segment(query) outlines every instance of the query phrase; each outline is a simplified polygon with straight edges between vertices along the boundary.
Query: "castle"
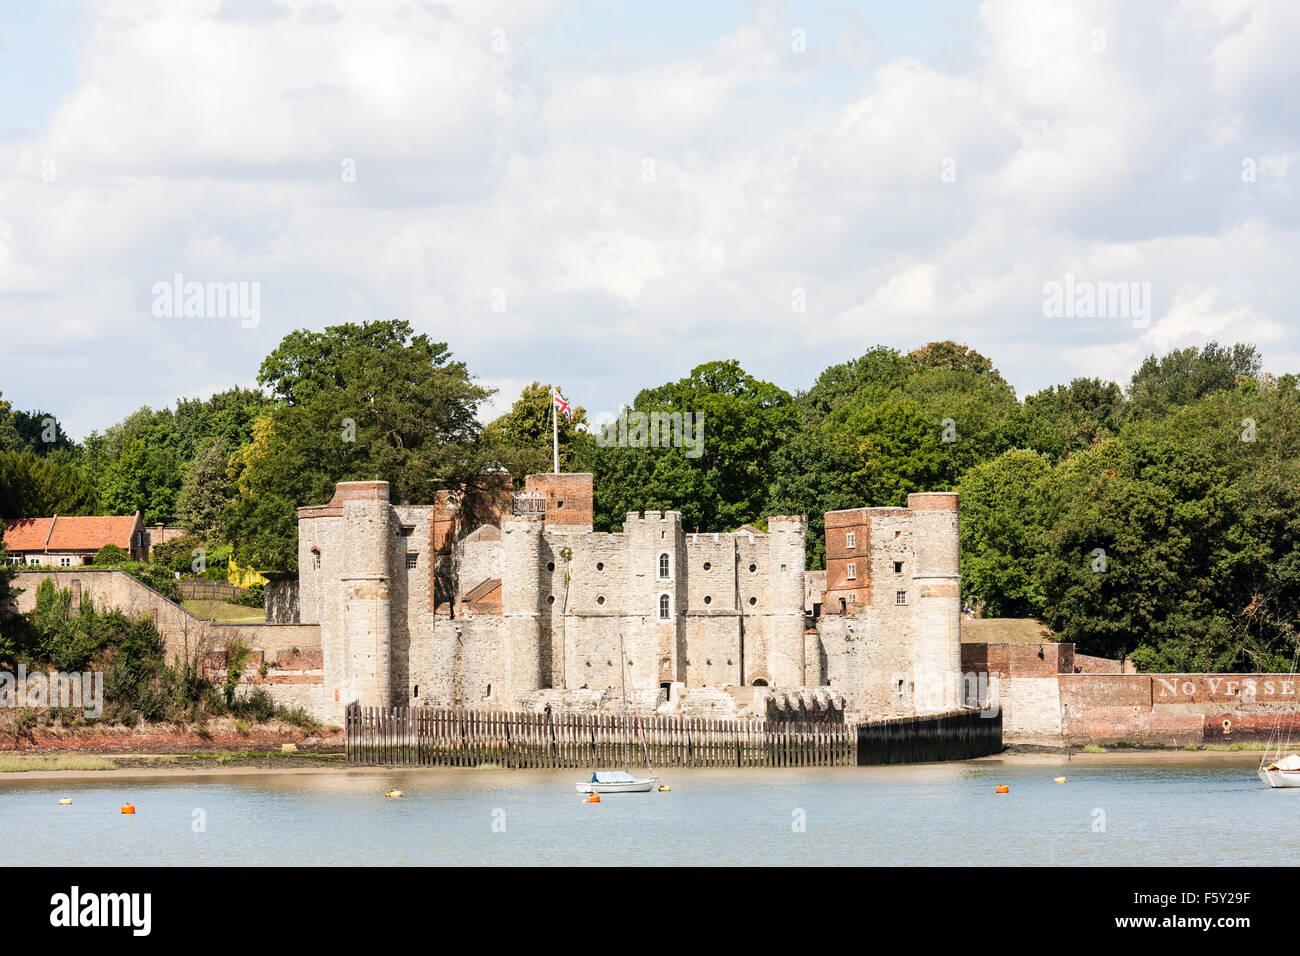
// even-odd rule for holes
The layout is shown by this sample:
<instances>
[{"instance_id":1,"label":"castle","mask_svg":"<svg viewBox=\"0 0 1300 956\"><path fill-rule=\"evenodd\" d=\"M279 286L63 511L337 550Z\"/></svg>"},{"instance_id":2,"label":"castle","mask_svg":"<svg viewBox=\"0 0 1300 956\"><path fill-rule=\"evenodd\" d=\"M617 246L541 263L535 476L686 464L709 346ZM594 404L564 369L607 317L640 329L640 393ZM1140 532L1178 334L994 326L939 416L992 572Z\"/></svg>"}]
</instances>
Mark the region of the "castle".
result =
<instances>
[{"instance_id":1,"label":"castle","mask_svg":"<svg viewBox=\"0 0 1300 956\"><path fill-rule=\"evenodd\" d=\"M956 709L960 704L960 618L957 498L953 493L911 494L907 508L865 508L827 513L825 590L819 572L806 572L806 516L770 516L766 527L702 533L684 530L678 511L629 513L620 532L594 533L592 474L530 474L518 495L505 474L485 507L463 509L455 494L440 491L431 505L392 504L386 482L341 482L328 505L299 508L298 616L302 625L319 625L325 687L334 689L336 720L347 703L519 709L544 706L592 708L625 683L639 705L663 706L730 696L743 703L763 686L787 695L832 699L856 716L873 717Z\"/></svg>"}]
</instances>

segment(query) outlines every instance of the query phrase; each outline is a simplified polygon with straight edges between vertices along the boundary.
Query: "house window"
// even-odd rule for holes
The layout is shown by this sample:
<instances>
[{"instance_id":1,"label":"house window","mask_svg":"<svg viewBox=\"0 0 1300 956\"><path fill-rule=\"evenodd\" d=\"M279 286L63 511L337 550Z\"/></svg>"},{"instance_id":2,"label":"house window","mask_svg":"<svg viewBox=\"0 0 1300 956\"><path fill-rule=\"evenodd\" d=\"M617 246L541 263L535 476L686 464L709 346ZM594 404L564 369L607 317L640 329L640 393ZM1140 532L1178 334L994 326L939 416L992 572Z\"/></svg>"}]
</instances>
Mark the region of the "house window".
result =
<instances>
[{"instance_id":1,"label":"house window","mask_svg":"<svg viewBox=\"0 0 1300 956\"><path fill-rule=\"evenodd\" d=\"M670 617L670 599L668 594L662 594L659 599L659 618L664 621Z\"/></svg>"},{"instance_id":2,"label":"house window","mask_svg":"<svg viewBox=\"0 0 1300 956\"><path fill-rule=\"evenodd\" d=\"M38 555L27 555L27 566L35 566L40 564L40 560Z\"/></svg>"},{"instance_id":3,"label":"house window","mask_svg":"<svg viewBox=\"0 0 1300 956\"><path fill-rule=\"evenodd\" d=\"M846 549L855 549L855 532L847 532L846 537Z\"/></svg>"},{"instance_id":4,"label":"house window","mask_svg":"<svg viewBox=\"0 0 1300 956\"><path fill-rule=\"evenodd\" d=\"M895 601L896 605L907 605L907 592L904 590L897 590L895 596Z\"/></svg>"},{"instance_id":5,"label":"house window","mask_svg":"<svg viewBox=\"0 0 1300 956\"><path fill-rule=\"evenodd\" d=\"M856 596L856 592L851 592L848 596L848 602L853 604L857 604Z\"/></svg>"},{"instance_id":6,"label":"house window","mask_svg":"<svg viewBox=\"0 0 1300 956\"><path fill-rule=\"evenodd\" d=\"M903 573L903 562L899 561L895 561L893 564L895 574L899 574Z\"/></svg>"},{"instance_id":7,"label":"house window","mask_svg":"<svg viewBox=\"0 0 1300 956\"><path fill-rule=\"evenodd\" d=\"M847 566L847 578L850 580L856 580L856 563L849 563Z\"/></svg>"},{"instance_id":8,"label":"house window","mask_svg":"<svg viewBox=\"0 0 1300 956\"><path fill-rule=\"evenodd\" d=\"M405 556L405 566L407 570L412 570L416 568L418 563L418 553L412 552L407 552Z\"/></svg>"},{"instance_id":9,"label":"house window","mask_svg":"<svg viewBox=\"0 0 1300 956\"><path fill-rule=\"evenodd\" d=\"M9 559L11 564L21 564L23 561L23 555L11 555Z\"/></svg>"},{"instance_id":10,"label":"house window","mask_svg":"<svg viewBox=\"0 0 1300 956\"><path fill-rule=\"evenodd\" d=\"M321 551L317 548L312 548L311 553L311 565L313 569L317 570L321 568Z\"/></svg>"},{"instance_id":11,"label":"house window","mask_svg":"<svg viewBox=\"0 0 1300 956\"><path fill-rule=\"evenodd\" d=\"M61 556L59 560L59 565L62 567L70 567L72 564L72 558L69 556Z\"/></svg>"},{"instance_id":12,"label":"house window","mask_svg":"<svg viewBox=\"0 0 1300 956\"><path fill-rule=\"evenodd\" d=\"M666 553L662 553L659 557L659 577L666 580L669 576L669 555Z\"/></svg>"}]
</instances>

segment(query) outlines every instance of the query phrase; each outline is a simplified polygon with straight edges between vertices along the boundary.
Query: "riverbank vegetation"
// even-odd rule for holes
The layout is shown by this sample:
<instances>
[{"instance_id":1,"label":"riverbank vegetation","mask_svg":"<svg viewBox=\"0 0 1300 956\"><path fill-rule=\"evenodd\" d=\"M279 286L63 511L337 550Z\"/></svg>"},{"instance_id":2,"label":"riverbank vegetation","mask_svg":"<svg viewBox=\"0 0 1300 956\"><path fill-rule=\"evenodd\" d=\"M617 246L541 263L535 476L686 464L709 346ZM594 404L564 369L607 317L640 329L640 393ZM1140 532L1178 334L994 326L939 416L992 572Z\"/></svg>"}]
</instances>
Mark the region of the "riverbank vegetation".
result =
<instances>
[{"instance_id":1,"label":"riverbank vegetation","mask_svg":"<svg viewBox=\"0 0 1300 956\"><path fill-rule=\"evenodd\" d=\"M78 610L72 608L72 594L47 577L37 589L35 608L28 614L10 617L0 638L0 668L14 673L21 662L29 674L44 670L75 674L90 672L103 674L102 715L86 716L84 709L42 709L15 709L14 732L18 735L56 722L71 729L100 721L111 724L170 723L201 728L211 719L229 716L260 725L275 720L312 732L320 730L320 723L304 710L278 707L264 688L238 695L235 688L242 666L232 659L226 681L218 685L205 676L202 661L206 648L200 644L176 651L168 661L161 637L147 615L131 616L117 609L100 609L89 595L83 595Z\"/></svg>"},{"instance_id":2,"label":"riverbank vegetation","mask_svg":"<svg viewBox=\"0 0 1300 956\"><path fill-rule=\"evenodd\" d=\"M1038 617L1085 654L1131 657L1146 670L1271 671L1290 668L1300 616L1300 378L1264 369L1253 346L1212 344L1149 356L1125 383L1083 377L1019 398L988 357L955 342L933 342L908 352L880 347L826 369L805 389L792 392L748 374L736 361L705 361L681 379L629 393L628 409L702 416L703 444L648 448L597 440L581 407L559 426L562 467L595 473L596 530L617 530L628 510L681 510L687 531L729 530L779 512L808 514L810 567L823 566L822 514L843 507L904 505L908 492L951 489L961 492L963 598L988 616ZM389 480L394 501L429 502L438 488L458 488L465 509L490 491L497 466L519 477L550 465L550 385L533 382L509 411L482 427L476 415L490 393L449 350L396 319L290 333L261 363L257 389L233 388L207 399L181 399L173 409L142 409L78 445L56 428L47 442L31 425L54 416L0 407L0 511L7 516L143 512L146 523L180 523L189 540L156 553L156 568L182 571L197 547L217 575L230 555L242 566L289 574L296 569L296 506L328 501L338 480Z\"/></svg>"}]
</instances>

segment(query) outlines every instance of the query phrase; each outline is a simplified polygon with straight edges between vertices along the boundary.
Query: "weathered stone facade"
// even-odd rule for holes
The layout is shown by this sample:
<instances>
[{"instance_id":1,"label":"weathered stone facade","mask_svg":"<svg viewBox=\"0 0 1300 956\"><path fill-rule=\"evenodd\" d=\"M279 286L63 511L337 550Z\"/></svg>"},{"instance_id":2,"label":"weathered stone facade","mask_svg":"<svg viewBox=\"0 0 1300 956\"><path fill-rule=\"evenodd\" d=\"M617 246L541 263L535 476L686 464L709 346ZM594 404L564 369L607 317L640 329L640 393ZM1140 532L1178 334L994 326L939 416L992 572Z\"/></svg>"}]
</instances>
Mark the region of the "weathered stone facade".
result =
<instances>
[{"instance_id":1,"label":"weathered stone facade","mask_svg":"<svg viewBox=\"0 0 1300 956\"><path fill-rule=\"evenodd\" d=\"M326 685L337 690L337 704L325 718L339 720L346 702L508 708L540 705L539 690L600 693L621 686L625 654L627 684L635 699L671 703L674 689L772 687L803 693L819 687L844 700L849 711L875 717L950 709L959 703L960 665L956 495L911 495L908 508L861 509L828 515L828 549L834 515L846 515L865 533L854 543L873 584L841 615L836 601L820 596L822 574L805 570L806 517L769 516L766 530L688 533L677 511L629 513L620 532L593 533L591 474L528 475L523 495L511 495L503 480L500 497L469 516L459 513L456 497L441 492L431 506L391 505L385 482L342 482L329 505L299 509L299 617L302 624L319 624ZM806 606L830 612L813 627ZM827 595L835 579L828 560Z\"/></svg>"}]
</instances>

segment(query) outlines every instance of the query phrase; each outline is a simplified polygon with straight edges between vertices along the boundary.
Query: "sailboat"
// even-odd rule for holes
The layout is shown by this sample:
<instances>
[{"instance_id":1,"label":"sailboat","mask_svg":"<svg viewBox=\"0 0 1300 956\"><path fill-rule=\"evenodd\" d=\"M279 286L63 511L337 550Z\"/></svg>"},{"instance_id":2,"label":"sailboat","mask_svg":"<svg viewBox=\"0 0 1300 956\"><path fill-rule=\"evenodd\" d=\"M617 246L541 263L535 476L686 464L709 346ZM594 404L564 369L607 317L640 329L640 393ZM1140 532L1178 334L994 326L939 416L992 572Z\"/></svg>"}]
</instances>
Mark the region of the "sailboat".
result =
<instances>
[{"instance_id":1,"label":"sailboat","mask_svg":"<svg viewBox=\"0 0 1300 956\"><path fill-rule=\"evenodd\" d=\"M579 793L597 794L643 792L654 790L658 785L659 777L636 778L630 772L630 762L629 757L630 741L626 732L629 725L627 717L626 659L623 636L620 632L620 671L621 675L625 734L624 747L625 771L598 771L593 773L589 781L579 782L575 786ZM648 749L645 753L647 768L649 768Z\"/></svg>"},{"instance_id":2,"label":"sailboat","mask_svg":"<svg viewBox=\"0 0 1300 956\"><path fill-rule=\"evenodd\" d=\"M1296 715L1296 704L1294 701L1289 709L1279 712L1277 722L1268 742L1268 747L1261 758L1258 774L1260 780L1272 788L1300 788L1300 756L1292 752L1283 758L1283 752L1290 750L1292 726ZM1300 643L1298 643L1292 666L1293 676L1300 661ZM1282 727L1284 717L1286 721L1285 735Z\"/></svg>"}]
</instances>

